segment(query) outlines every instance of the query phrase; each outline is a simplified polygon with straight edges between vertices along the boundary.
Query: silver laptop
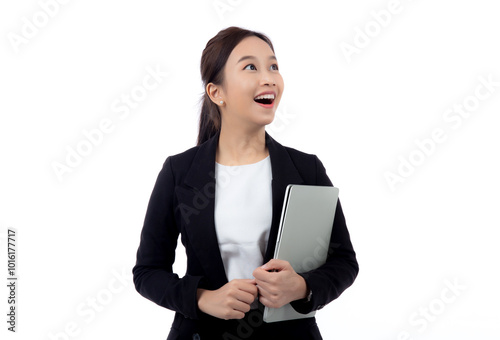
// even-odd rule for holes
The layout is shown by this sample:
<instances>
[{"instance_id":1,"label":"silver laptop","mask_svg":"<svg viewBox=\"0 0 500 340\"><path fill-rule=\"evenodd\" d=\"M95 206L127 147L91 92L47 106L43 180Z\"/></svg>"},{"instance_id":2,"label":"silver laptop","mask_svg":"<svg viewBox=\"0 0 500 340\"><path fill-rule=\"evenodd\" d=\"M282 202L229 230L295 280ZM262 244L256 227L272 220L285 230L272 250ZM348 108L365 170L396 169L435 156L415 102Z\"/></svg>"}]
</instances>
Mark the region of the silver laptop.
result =
<instances>
[{"instance_id":1,"label":"silver laptop","mask_svg":"<svg viewBox=\"0 0 500 340\"><path fill-rule=\"evenodd\" d=\"M296 185L287 185L282 211L274 258L288 261L297 273L306 272L317 268L326 262L335 213L339 192L338 188L330 186ZM273 308L265 307L263 318L265 322L273 322L311 317L315 316L315 311L307 314L303 314L296 312L291 305L287 304L280 308Z\"/></svg>"}]
</instances>

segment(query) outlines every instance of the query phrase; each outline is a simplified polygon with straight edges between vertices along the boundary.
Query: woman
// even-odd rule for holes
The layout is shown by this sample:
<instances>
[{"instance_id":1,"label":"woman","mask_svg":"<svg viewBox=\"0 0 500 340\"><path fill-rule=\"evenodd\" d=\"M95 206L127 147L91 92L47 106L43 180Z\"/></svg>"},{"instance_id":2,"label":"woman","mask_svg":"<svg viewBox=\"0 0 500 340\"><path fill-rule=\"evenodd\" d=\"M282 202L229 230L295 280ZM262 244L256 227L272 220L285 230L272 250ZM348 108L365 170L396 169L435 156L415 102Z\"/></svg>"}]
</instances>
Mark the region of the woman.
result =
<instances>
[{"instance_id":1,"label":"woman","mask_svg":"<svg viewBox=\"0 0 500 340\"><path fill-rule=\"evenodd\" d=\"M297 312L306 313L319 309L336 298L352 284L358 273L358 265L339 201L336 211L327 262L317 269L304 273L296 273L287 261L272 260L285 189L288 184L332 185L321 162L316 156L283 146L267 134L264 127L272 122L284 88L271 41L264 34L230 26L221 31L208 42L201 59L201 73L205 88L199 126L198 145L181 153L167 158L159 174L148 205L133 275L135 287L140 294L161 306L176 311L168 339L322 339L314 317L273 323L262 322L263 306L276 308L290 303ZM187 254L187 272L181 279L172 270L179 233Z\"/></svg>"}]
</instances>

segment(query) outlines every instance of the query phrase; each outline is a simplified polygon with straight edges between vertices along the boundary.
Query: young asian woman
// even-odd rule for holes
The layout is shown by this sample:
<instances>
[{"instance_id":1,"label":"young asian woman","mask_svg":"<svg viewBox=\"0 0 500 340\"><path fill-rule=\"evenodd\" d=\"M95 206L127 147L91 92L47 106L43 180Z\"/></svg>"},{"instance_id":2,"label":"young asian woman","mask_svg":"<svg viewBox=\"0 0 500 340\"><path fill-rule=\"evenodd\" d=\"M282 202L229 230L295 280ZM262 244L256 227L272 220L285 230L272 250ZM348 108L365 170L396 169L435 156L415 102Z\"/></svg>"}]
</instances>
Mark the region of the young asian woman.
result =
<instances>
[{"instance_id":1,"label":"young asian woman","mask_svg":"<svg viewBox=\"0 0 500 340\"><path fill-rule=\"evenodd\" d=\"M271 323L263 322L262 315L264 306L277 308L290 303L295 310L304 314L318 310L335 299L354 282L359 269L340 201L337 205L326 263L318 268L297 274L287 261L272 259L274 251L285 190L288 184L333 185L319 157L280 144L266 132L265 126L272 122L284 90L284 84L271 41L264 34L232 26L221 31L207 43L201 58L201 73L205 88L200 119L199 133L197 145L181 153L167 157L157 178L146 213L133 273L134 286L141 295L161 306L176 312L167 339L322 339L315 317ZM188 269L182 278L172 270L179 236L186 251Z\"/></svg>"}]
</instances>

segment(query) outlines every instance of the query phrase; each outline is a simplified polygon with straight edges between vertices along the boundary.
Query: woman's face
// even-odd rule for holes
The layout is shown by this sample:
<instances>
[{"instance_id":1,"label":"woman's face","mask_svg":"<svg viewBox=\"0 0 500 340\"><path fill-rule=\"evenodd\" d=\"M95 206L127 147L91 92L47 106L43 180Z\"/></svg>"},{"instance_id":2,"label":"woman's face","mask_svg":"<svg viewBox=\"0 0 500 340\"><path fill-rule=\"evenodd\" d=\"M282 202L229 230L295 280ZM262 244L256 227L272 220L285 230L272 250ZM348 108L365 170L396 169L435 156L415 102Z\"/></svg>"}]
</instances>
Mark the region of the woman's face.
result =
<instances>
[{"instance_id":1,"label":"woman's face","mask_svg":"<svg viewBox=\"0 0 500 340\"><path fill-rule=\"evenodd\" d=\"M277 60L269 45L258 37L252 36L244 39L234 48L229 57L224 68L224 84L219 95L225 103L221 106L222 124L239 125L245 128L260 128L272 122L284 89L284 83L281 75L278 70ZM273 96L256 100L263 93Z\"/></svg>"}]
</instances>

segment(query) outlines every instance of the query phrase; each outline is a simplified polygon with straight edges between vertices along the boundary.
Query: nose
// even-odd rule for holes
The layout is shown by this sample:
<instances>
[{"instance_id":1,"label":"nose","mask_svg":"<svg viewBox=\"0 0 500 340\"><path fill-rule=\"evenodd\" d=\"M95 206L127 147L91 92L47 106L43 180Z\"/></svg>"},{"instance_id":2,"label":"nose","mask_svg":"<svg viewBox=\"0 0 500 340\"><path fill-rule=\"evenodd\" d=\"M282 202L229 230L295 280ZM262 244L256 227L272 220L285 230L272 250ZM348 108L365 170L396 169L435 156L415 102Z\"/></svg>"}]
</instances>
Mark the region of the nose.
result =
<instances>
[{"instance_id":1,"label":"nose","mask_svg":"<svg viewBox=\"0 0 500 340\"><path fill-rule=\"evenodd\" d=\"M261 79L262 84L274 86L276 86L276 83L275 76L272 72L268 71L269 72L264 72Z\"/></svg>"}]
</instances>

